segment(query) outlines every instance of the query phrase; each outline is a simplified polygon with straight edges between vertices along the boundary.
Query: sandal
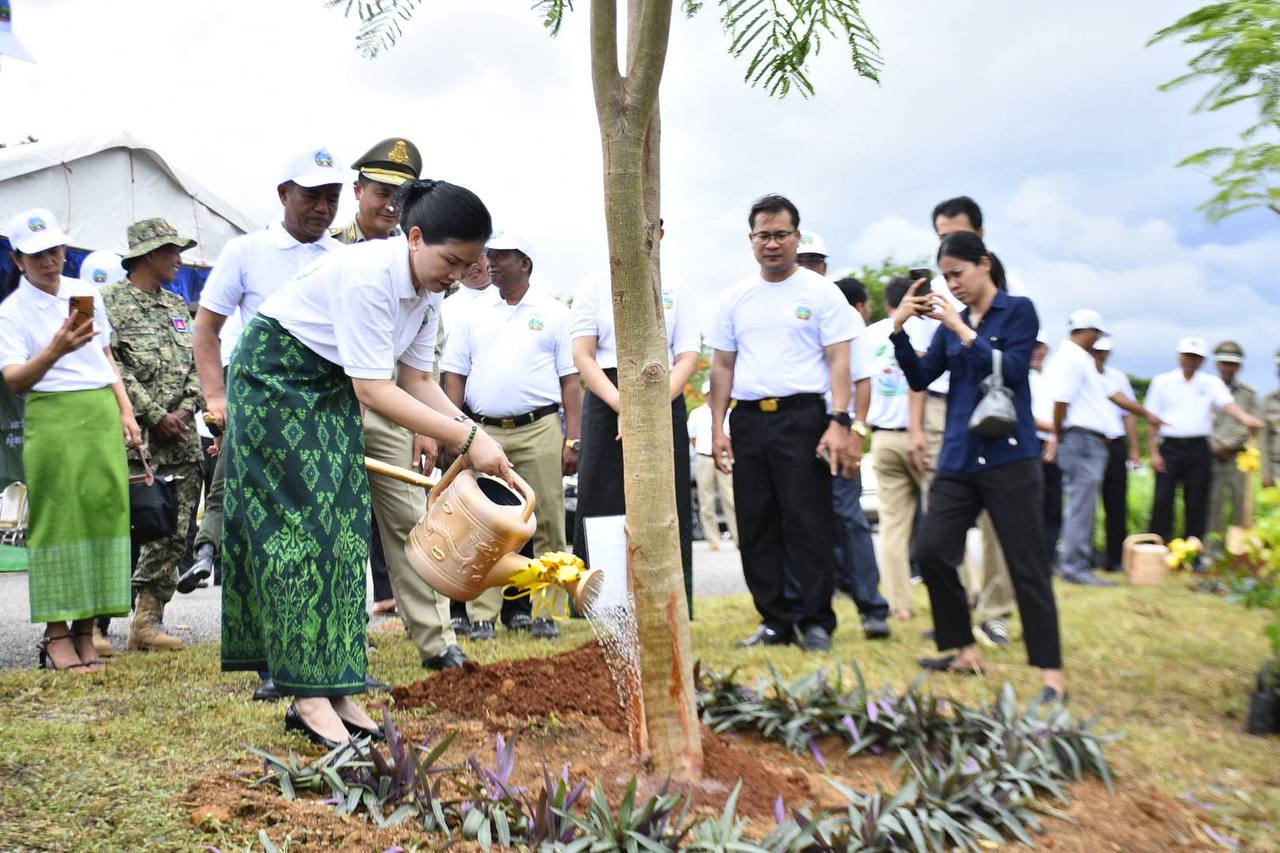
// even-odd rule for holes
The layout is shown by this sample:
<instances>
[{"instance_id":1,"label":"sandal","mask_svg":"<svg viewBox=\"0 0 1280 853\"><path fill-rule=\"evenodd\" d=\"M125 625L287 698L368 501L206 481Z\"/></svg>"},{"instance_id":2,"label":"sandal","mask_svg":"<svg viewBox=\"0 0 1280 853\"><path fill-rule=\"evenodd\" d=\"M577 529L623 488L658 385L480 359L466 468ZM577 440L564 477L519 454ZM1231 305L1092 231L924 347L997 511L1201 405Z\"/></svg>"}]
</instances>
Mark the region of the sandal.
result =
<instances>
[{"instance_id":1,"label":"sandal","mask_svg":"<svg viewBox=\"0 0 1280 853\"><path fill-rule=\"evenodd\" d=\"M37 644L38 652L38 660L39 668L60 671L79 671L86 670L89 665L83 662L79 662L61 667L57 666L48 652L48 648L51 643L63 640L71 642L74 649L74 642L70 633L53 637L46 636Z\"/></svg>"},{"instance_id":2,"label":"sandal","mask_svg":"<svg viewBox=\"0 0 1280 853\"><path fill-rule=\"evenodd\" d=\"M86 661L82 660L82 664L88 671L97 672L105 671L107 667L105 661L100 654L93 659ZM80 631L74 632L69 636L76 637L90 637L91 641L96 639L94 630L92 628L88 631ZM96 643L94 645L96 654Z\"/></svg>"},{"instance_id":3,"label":"sandal","mask_svg":"<svg viewBox=\"0 0 1280 853\"><path fill-rule=\"evenodd\" d=\"M962 665L956 666L958 655L949 655L937 658L924 658L918 659L918 664L924 669L930 671L982 676L983 672L981 664Z\"/></svg>"}]
</instances>

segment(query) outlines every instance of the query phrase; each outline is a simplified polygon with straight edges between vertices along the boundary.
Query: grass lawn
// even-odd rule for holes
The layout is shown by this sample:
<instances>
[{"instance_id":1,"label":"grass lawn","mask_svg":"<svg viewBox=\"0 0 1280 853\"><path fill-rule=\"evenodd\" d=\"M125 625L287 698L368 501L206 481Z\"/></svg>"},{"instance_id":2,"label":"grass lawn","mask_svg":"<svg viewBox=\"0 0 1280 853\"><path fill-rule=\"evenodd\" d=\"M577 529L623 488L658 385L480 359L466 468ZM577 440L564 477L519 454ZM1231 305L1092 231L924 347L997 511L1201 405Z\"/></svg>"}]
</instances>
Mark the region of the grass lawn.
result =
<instances>
[{"instance_id":1,"label":"grass lawn","mask_svg":"<svg viewBox=\"0 0 1280 853\"><path fill-rule=\"evenodd\" d=\"M252 677L218 672L217 646L204 645L176 655L129 654L115 659L106 673L80 677L26 670L0 674L0 850L195 850L210 842L175 800L206 774L244 765L246 743L281 754L291 748L313 754L300 737L282 731L283 705L248 702ZM1198 803L1205 822L1254 849L1280 850L1280 738L1252 738L1241 733L1247 689L1267 647L1261 632L1264 616L1217 598L1186 591L1177 578L1161 589L1059 587L1072 705L1079 713L1099 715L1103 730L1123 734L1107 751L1120 786L1142 784ZM904 685L916 676L915 658L931 648L918 638L926 619L898 626L892 640L872 644L862 638L853 606L844 600L837 607L842 623L832 655L823 659L794 650L745 651L733 647L756 623L749 599L737 596L700 600L693 635L696 655L713 668L740 666L748 677L762 674L767 657L785 674L799 676L825 663L858 662L870 686ZM933 691L974 702L988 698L1007 679L1025 700L1039 685L1034 671L1026 667L1020 644L1008 651L988 653L988 677L934 676ZM399 634L378 634L371 669L378 677L404 684L424 677L412 645ZM589 626L575 621L556 644L506 639L466 647L479 662L567 650L591 637ZM249 835L217 839L223 851L257 843Z\"/></svg>"}]
</instances>

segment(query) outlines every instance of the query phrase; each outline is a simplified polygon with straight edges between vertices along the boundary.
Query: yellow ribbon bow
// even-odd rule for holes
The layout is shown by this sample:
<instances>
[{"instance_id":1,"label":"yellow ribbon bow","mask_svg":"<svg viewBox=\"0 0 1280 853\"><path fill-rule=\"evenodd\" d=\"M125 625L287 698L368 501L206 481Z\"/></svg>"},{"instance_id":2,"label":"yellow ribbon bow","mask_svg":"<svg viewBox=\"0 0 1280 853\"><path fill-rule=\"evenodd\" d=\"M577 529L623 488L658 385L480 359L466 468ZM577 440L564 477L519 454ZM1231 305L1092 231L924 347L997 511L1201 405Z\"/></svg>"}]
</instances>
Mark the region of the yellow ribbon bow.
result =
<instances>
[{"instance_id":1,"label":"yellow ribbon bow","mask_svg":"<svg viewBox=\"0 0 1280 853\"><path fill-rule=\"evenodd\" d=\"M540 618L544 615L559 621L568 619L570 614L568 596L564 587L578 580L585 571L585 563L577 556L564 552L548 552L530 562L528 566L512 575L507 585L516 588L514 592L503 594L509 601L529 596L533 606L533 618Z\"/></svg>"},{"instance_id":2,"label":"yellow ribbon bow","mask_svg":"<svg viewBox=\"0 0 1280 853\"><path fill-rule=\"evenodd\" d=\"M1178 538L1168 542L1169 553L1166 558L1166 565L1173 570L1189 565L1191 561L1200 554L1203 549L1203 545L1197 537L1190 537L1186 539Z\"/></svg>"}]
</instances>

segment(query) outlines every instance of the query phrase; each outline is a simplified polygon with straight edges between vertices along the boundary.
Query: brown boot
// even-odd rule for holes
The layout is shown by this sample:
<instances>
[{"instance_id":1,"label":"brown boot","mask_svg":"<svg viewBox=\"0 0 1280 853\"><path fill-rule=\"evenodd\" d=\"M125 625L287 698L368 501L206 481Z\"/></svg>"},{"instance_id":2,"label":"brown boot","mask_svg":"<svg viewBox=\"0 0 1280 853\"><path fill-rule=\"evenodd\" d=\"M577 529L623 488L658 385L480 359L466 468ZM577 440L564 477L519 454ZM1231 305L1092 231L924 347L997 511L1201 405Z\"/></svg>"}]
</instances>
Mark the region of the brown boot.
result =
<instances>
[{"instance_id":1,"label":"brown boot","mask_svg":"<svg viewBox=\"0 0 1280 853\"><path fill-rule=\"evenodd\" d=\"M166 634L160 624L164 605L149 592L140 590L135 603L135 614L129 631L127 649L138 651L178 651L184 647L181 639Z\"/></svg>"},{"instance_id":2,"label":"brown boot","mask_svg":"<svg viewBox=\"0 0 1280 853\"><path fill-rule=\"evenodd\" d=\"M106 658L113 657L115 653L114 647L98 629L97 626L94 626L92 636L94 646L100 658Z\"/></svg>"}]
</instances>

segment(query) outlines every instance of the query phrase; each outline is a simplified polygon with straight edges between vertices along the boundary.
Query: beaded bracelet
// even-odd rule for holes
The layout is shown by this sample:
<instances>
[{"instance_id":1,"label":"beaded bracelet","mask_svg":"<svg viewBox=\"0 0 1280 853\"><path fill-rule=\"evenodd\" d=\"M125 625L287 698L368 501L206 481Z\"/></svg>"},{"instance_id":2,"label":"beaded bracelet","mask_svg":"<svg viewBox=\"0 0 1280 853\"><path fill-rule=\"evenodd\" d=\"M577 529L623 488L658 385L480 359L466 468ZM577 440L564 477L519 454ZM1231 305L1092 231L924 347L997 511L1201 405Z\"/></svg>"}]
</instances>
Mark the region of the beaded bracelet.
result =
<instances>
[{"instance_id":1,"label":"beaded bracelet","mask_svg":"<svg viewBox=\"0 0 1280 853\"><path fill-rule=\"evenodd\" d=\"M459 451L459 455L465 455L468 451L474 439L478 432L478 426L473 423L471 426L469 434L467 439Z\"/></svg>"}]
</instances>

